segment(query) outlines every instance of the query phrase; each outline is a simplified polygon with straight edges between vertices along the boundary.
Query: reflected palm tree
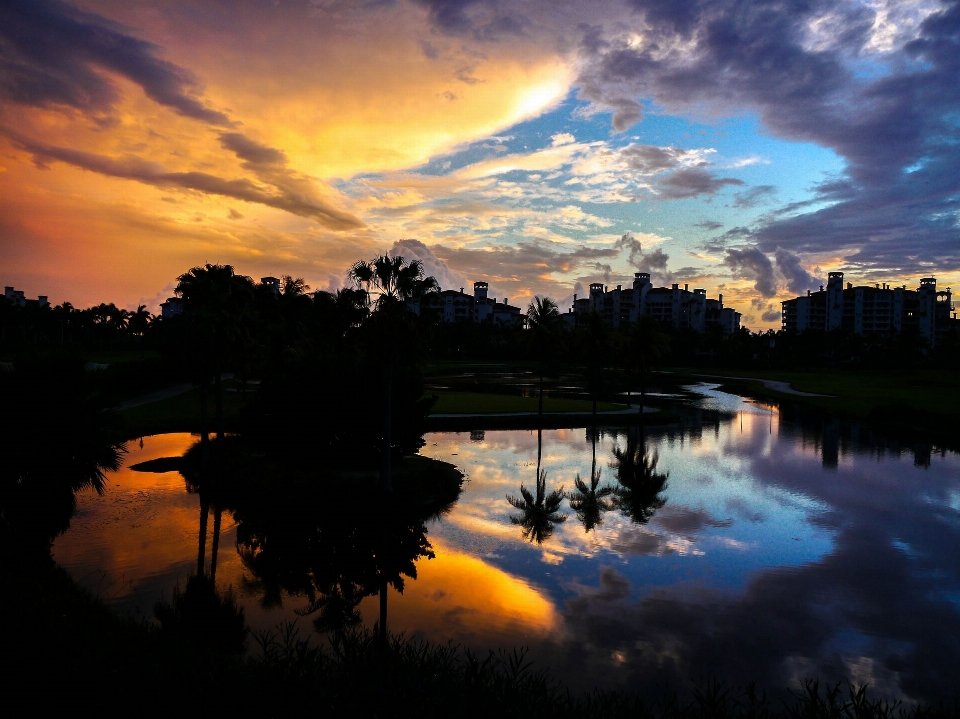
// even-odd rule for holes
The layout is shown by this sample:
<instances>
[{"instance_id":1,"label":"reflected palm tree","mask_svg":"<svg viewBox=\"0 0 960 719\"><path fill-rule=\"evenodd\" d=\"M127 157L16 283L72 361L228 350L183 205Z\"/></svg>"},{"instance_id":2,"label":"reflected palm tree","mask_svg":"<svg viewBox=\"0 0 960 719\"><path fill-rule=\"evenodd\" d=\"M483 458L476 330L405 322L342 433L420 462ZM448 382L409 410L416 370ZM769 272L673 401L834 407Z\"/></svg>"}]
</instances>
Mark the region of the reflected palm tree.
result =
<instances>
[{"instance_id":1,"label":"reflected palm tree","mask_svg":"<svg viewBox=\"0 0 960 719\"><path fill-rule=\"evenodd\" d=\"M592 463L589 487L577 473L575 481L575 492L570 494L569 503L587 533L602 524L603 514L613 508L613 504L608 498L615 490L608 486L599 487L601 472L596 465L596 447L597 431L592 430Z\"/></svg>"},{"instance_id":2,"label":"reflected palm tree","mask_svg":"<svg viewBox=\"0 0 960 719\"><path fill-rule=\"evenodd\" d=\"M540 544L551 536L556 525L566 521L567 516L559 512L565 495L562 487L547 493L546 486L546 471L540 468L542 453L542 430L538 429L538 455L535 496L521 483L519 498L507 494L507 502L520 511L521 515L510 515L511 522L521 527L523 539Z\"/></svg>"},{"instance_id":3,"label":"reflected palm tree","mask_svg":"<svg viewBox=\"0 0 960 719\"><path fill-rule=\"evenodd\" d=\"M387 602L390 586L402 593L407 579L417 579L417 561L435 556L427 536L424 520L443 510L436 506L410 506L396 496L375 495L360 503L346 488L333 487L312 498L288 495L266 501L256 496L240 498L236 511L238 552L244 565L263 594L264 605L281 604L283 593L306 597L307 605L295 611L302 616L317 614L313 623L318 632L339 632L361 621L358 605L366 597L379 596L380 608L379 634L385 641L387 634Z\"/></svg>"},{"instance_id":4,"label":"reflected palm tree","mask_svg":"<svg viewBox=\"0 0 960 719\"><path fill-rule=\"evenodd\" d=\"M618 485L613 492L613 505L637 524L646 524L660 508L666 504L667 498L661 494L666 490L669 473L657 473L658 456L655 452L649 454L642 436L638 442L629 437L626 449L622 451L619 446L614 448L615 462L611 465L617 472Z\"/></svg>"},{"instance_id":5,"label":"reflected palm tree","mask_svg":"<svg viewBox=\"0 0 960 719\"><path fill-rule=\"evenodd\" d=\"M5 411L14 420L5 423L3 452L0 464L0 537L11 565L36 566L50 562L50 544L55 537L67 529L76 505L76 492L91 488L99 494L104 493L106 473L119 468L126 445L111 433L112 413L105 410L97 393L91 391L89 374L80 360L51 356L15 362L14 371L0 373L0 393Z\"/></svg>"},{"instance_id":6,"label":"reflected palm tree","mask_svg":"<svg viewBox=\"0 0 960 719\"><path fill-rule=\"evenodd\" d=\"M222 514L222 510L219 505L215 507L213 533L211 551L210 577L211 581L215 586L217 565Z\"/></svg>"}]
</instances>

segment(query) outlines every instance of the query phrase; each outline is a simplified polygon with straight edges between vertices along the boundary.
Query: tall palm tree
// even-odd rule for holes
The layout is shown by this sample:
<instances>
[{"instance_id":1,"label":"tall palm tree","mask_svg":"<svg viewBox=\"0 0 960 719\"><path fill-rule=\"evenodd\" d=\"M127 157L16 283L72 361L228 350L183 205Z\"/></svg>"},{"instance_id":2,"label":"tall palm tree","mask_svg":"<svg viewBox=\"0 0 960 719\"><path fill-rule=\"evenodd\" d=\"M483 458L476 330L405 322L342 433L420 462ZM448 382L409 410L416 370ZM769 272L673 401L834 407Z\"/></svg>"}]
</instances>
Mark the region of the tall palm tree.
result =
<instances>
[{"instance_id":1,"label":"tall palm tree","mask_svg":"<svg viewBox=\"0 0 960 719\"><path fill-rule=\"evenodd\" d=\"M146 333L153 318L149 311L147 310L145 305L139 305L136 311L130 314L127 326L128 331L135 336L142 339Z\"/></svg>"},{"instance_id":2,"label":"tall palm tree","mask_svg":"<svg viewBox=\"0 0 960 719\"><path fill-rule=\"evenodd\" d=\"M393 373L397 352L402 353L406 344L403 329L407 311L406 302L417 294L438 286L434 277L424 277L422 263L416 260L406 263L402 256L391 257L384 255L369 261L358 261L349 272L359 290L365 291L364 298L369 302L374 295L372 316L373 327L378 336L379 358L382 363L383 371L382 432L381 457L381 490L388 494L392 492L391 461Z\"/></svg>"},{"instance_id":3,"label":"tall palm tree","mask_svg":"<svg viewBox=\"0 0 960 719\"><path fill-rule=\"evenodd\" d=\"M596 419L597 398L603 383L603 365L609 354L610 343L609 338L609 332L600 313L595 310L590 314L583 334L588 372L587 383L592 401L593 422L595 427Z\"/></svg>"},{"instance_id":4,"label":"tall palm tree","mask_svg":"<svg viewBox=\"0 0 960 719\"><path fill-rule=\"evenodd\" d=\"M596 429L591 432L592 437L593 455L589 487L577 473L575 480L575 493L571 493L569 497L569 503L587 532L602 524L602 515L613 508L613 504L608 498L615 490L608 486L599 487L601 471L596 467Z\"/></svg>"},{"instance_id":5,"label":"tall palm tree","mask_svg":"<svg viewBox=\"0 0 960 719\"><path fill-rule=\"evenodd\" d=\"M643 404L645 399L646 383L646 375L651 366L657 363L666 356L669 350L670 342L669 336L663 332L659 323L652 315L645 313L639 315L635 323L631 326L630 331L627 350L629 354L628 359L631 367L639 370L640 378L640 391L641 397L640 412L643 412Z\"/></svg>"},{"instance_id":6,"label":"tall palm tree","mask_svg":"<svg viewBox=\"0 0 960 719\"><path fill-rule=\"evenodd\" d=\"M538 359L539 377L538 402L538 416L542 421L543 407L543 378L546 363L552 359L559 345L562 319L557 305L551 298L535 296L528 306L526 319L529 338Z\"/></svg>"},{"instance_id":7,"label":"tall palm tree","mask_svg":"<svg viewBox=\"0 0 960 719\"><path fill-rule=\"evenodd\" d=\"M201 375L201 420L205 431L206 415L205 389L208 376L207 355L212 355L215 387L215 398L216 426L218 439L223 437L222 388L222 371L227 350L240 334L241 316L253 296L253 284L249 277L236 275L232 266L207 264L192 269L178 277L175 294L183 298L184 314L190 328L191 340L200 351Z\"/></svg>"},{"instance_id":8,"label":"tall palm tree","mask_svg":"<svg viewBox=\"0 0 960 719\"><path fill-rule=\"evenodd\" d=\"M200 494L200 516L199 521L198 544L197 575L202 576L205 572L205 553L209 512L210 503L206 492L201 489Z\"/></svg>"},{"instance_id":9,"label":"tall palm tree","mask_svg":"<svg viewBox=\"0 0 960 719\"><path fill-rule=\"evenodd\" d=\"M215 585L221 527L222 517L222 509L217 503L214 513L214 521L211 551L210 582Z\"/></svg>"},{"instance_id":10,"label":"tall palm tree","mask_svg":"<svg viewBox=\"0 0 960 719\"><path fill-rule=\"evenodd\" d=\"M305 294L310 288L302 278L294 278L291 276L287 275L283 277L282 296L287 297L300 296Z\"/></svg>"},{"instance_id":11,"label":"tall palm tree","mask_svg":"<svg viewBox=\"0 0 960 719\"><path fill-rule=\"evenodd\" d=\"M614 449L615 462L611 465L617 472L618 485L614 490L614 506L636 523L645 524L652 518L656 511L663 507L667 500L661 493L666 490L669 473L657 473L658 456L655 452L651 454L647 452L646 446L641 436L639 442L629 440L625 450L621 450L619 446Z\"/></svg>"}]
</instances>

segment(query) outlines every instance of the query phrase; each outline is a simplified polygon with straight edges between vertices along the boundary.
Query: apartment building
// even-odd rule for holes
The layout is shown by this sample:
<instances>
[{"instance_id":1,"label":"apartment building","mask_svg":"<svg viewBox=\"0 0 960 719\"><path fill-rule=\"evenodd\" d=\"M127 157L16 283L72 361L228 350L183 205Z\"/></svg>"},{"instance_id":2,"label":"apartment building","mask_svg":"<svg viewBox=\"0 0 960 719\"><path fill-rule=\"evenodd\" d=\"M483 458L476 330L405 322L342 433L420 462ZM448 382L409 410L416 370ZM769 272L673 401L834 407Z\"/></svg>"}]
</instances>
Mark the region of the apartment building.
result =
<instances>
[{"instance_id":1,"label":"apartment building","mask_svg":"<svg viewBox=\"0 0 960 719\"><path fill-rule=\"evenodd\" d=\"M845 287L843 272L829 272L826 288L821 285L819 290L782 302L782 325L784 330L800 332L810 329L827 331L840 329L862 335L875 333L896 334L908 329L916 330L933 345L949 330L958 326L950 288L938 291L936 277L921 278L918 289L908 290L906 285L894 287L885 283L877 283L872 286L855 286L847 281Z\"/></svg>"},{"instance_id":2,"label":"apartment building","mask_svg":"<svg viewBox=\"0 0 960 719\"><path fill-rule=\"evenodd\" d=\"M714 327L718 328L725 334L733 334L740 329L741 314L732 309L723 307L723 294L716 299L708 298L705 289L696 288L691 291L686 283L682 290L676 282L669 288L652 286L649 273L637 272L632 287L624 289L621 284L611 291L601 283L590 284L587 298L579 298L574 294L573 305L565 316L568 322L574 326L583 324L594 311L598 312L607 325L614 328L624 327L634 322L642 314L649 314L662 323L679 330L691 330L703 333Z\"/></svg>"}]
</instances>

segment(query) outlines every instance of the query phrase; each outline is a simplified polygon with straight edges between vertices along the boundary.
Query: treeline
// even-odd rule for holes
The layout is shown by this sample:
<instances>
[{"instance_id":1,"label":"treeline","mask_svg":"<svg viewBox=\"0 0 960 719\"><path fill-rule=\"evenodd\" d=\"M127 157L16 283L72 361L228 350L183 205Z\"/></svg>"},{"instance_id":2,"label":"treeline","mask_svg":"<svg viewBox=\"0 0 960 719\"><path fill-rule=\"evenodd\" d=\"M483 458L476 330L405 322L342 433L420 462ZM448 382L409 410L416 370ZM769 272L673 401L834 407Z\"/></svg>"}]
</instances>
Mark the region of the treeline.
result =
<instances>
[{"instance_id":1,"label":"treeline","mask_svg":"<svg viewBox=\"0 0 960 719\"><path fill-rule=\"evenodd\" d=\"M182 275L177 290L189 311L171 318L151 315L143 305L132 312L107 303L79 310L67 302L57 306L17 305L0 297L0 352L9 355L27 351L62 349L88 353L131 350L156 351L163 356L163 379L198 377L191 353L209 354L211 340L220 343L214 358L222 371L233 372L241 379L263 376L283 363L283 356L321 348L333 352L344 348L344 338L354 329L363 325L371 310L371 297L363 282L336 292L312 291L302 280L284 276L278 291L236 274L230 266L207 265ZM960 358L960 331L944 334L935 348L915 329L896 334L857 335L845 330L793 332L769 330L755 333L744 328L729 336L715 328L703 334L645 321L615 330L592 317L574 327L557 311L550 360L553 365L585 366L594 361L628 370L642 364L750 369L954 367ZM466 322L444 323L438 313L425 311L406 318L415 329L419 356L430 360L539 361L542 347L532 340L525 323L512 325ZM234 285L229 302L213 310L221 319L210 333L196 332L197 308L204 304L191 298L188 278L194 271L222 267L230 273ZM401 303L439 289L434 280L421 277L398 295ZM231 335L227 344L219 341L223 331ZM137 382L137 376L124 378L124 383ZM212 366L205 370L212 378L216 369Z\"/></svg>"}]
</instances>

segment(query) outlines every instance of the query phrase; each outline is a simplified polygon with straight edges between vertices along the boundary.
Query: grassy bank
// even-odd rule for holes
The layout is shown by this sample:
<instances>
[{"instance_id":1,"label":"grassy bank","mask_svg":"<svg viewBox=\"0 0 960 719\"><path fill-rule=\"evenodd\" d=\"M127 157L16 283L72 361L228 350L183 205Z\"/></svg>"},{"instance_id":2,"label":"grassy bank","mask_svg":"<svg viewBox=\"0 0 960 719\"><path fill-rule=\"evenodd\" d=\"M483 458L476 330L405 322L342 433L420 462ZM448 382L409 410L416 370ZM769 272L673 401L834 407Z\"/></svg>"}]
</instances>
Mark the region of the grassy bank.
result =
<instances>
[{"instance_id":1,"label":"grassy bank","mask_svg":"<svg viewBox=\"0 0 960 719\"><path fill-rule=\"evenodd\" d=\"M677 369L674 374L687 374L712 375L718 377L746 377L789 382L794 390L831 396L827 397L800 397L765 388L759 383L749 383L755 388L760 388L774 396L791 399L834 412L841 412L866 418L880 409L894 406L909 407L921 411L960 416L960 374L943 370L889 371L878 370L801 372L797 371L747 371L689 370Z\"/></svg>"},{"instance_id":2,"label":"grassy bank","mask_svg":"<svg viewBox=\"0 0 960 719\"><path fill-rule=\"evenodd\" d=\"M870 423L874 427L908 439L917 439L953 448L960 447L960 435L956 432L960 418L960 376L955 372L927 369L904 371L878 370L838 371L732 371L676 369L667 374L672 382L710 381L705 375L713 376L729 391L801 407L814 411L824 411L846 418ZM769 388L753 378L788 382L797 391L828 395L820 397L794 395Z\"/></svg>"},{"instance_id":3,"label":"grassy bank","mask_svg":"<svg viewBox=\"0 0 960 719\"><path fill-rule=\"evenodd\" d=\"M123 430L128 437L135 437L174 431L200 431L200 390L196 389L178 395L128 409L120 413ZM249 398L238 393L224 392L222 402L225 428L232 431L237 427L241 410ZM215 431L215 399L212 391L207 392L208 431Z\"/></svg>"},{"instance_id":4,"label":"grassy bank","mask_svg":"<svg viewBox=\"0 0 960 719\"><path fill-rule=\"evenodd\" d=\"M438 400L432 409L432 414L460 413L465 414L478 414L532 412L538 412L538 398L489 393L480 393L437 390L427 393L438 396ZM561 412L580 412L590 413L592 409L592 402L588 400L568 399L544 397L543 411L552 413ZM597 411L625 410L626 405L607 402L597 402Z\"/></svg>"}]
</instances>

